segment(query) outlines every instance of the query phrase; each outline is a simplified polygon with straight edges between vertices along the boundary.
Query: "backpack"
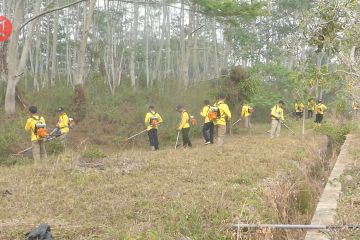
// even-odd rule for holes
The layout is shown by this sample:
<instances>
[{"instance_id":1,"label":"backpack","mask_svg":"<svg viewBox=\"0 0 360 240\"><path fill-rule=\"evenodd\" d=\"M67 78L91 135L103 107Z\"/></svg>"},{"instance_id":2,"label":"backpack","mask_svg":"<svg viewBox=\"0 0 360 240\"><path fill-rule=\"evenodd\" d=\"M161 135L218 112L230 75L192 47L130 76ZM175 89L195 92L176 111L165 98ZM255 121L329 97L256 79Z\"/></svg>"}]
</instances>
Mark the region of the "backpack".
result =
<instances>
[{"instance_id":1,"label":"backpack","mask_svg":"<svg viewBox=\"0 0 360 240\"><path fill-rule=\"evenodd\" d=\"M190 115L190 124L194 126L198 125L197 124L197 120L194 116Z\"/></svg>"},{"instance_id":2,"label":"backpack","mask_svg":"<svg viewBox=\"0 0 360 240\"><path fill-rule=\"evenodd\" d=\"M42 139L47 137L48 135L46 127L46 124L41 121L42 116L41 118L40 116L37 120L35 117L31 117L38 122L35 123L34 133L38 138Z\"/></svg>"},{"instance_id":3,"label":"backpack","mask_svg":"<svg viewBox=\"0 0 360 240\"><path fill-rule=\"evenodd\" d=\"M189 118L188 122L189 124L189 125L193 126L197 125L197 121L195 117L192 115L191 115L186 111L183 112L187 114L188 114Z\"/></svg>"},{"instance_id":4,"label":"backpack","mask_svg":"<svg viewBox=\"0 0 360 240\"><path fill-rule=\"evenodd\" d=\"M209 120L212 121L213 121L220 118L221 117L221 113L220 110L219 105L215 104L215 105L210 107L208 115Z\"/></svg>"},{"instance_id":5,"label":"backpack","mask_svg":"<svg viewBox=\"0 0 360 240\"><path fill-rule=\"evenodd\" d=\"M158 120L159 122L157 115L156 117L156 113L154 113L154 114L150 112L152 115L150 119L149 118L149 122L148 124L153 127L156 127L158 124Z\"/></svg>"}]
</instances>

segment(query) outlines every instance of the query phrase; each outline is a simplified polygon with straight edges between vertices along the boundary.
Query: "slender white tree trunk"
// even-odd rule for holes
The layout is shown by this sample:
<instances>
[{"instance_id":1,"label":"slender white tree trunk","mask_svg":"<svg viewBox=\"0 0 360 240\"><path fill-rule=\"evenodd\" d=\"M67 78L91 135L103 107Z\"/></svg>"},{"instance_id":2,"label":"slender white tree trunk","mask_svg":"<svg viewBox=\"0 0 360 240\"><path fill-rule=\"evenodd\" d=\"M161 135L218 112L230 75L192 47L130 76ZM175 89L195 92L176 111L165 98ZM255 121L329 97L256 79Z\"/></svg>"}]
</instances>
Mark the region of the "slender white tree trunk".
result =
<instances>
[{"instance_id":1,"label":"slender white tree trunk","mask_svg":"<svg viewBox=\"0 0 360 240\"><path fill-rule=\"evenodd\" d=\"M133 17L133 21L131 33L131 47L130 66L130 72L131 84L133 88L136 88L136 83L135 64L135 52L137 44L137 39L138 25L139 5L136 3L134 3L134 7L133 12L134 10Z\"/></svg>"},{"instance_id":2,"label":"slender white tree trunk","mask_svg":"<svg viewBox=\"0 0 360 240\"><path fill-rule=\"evenodd\" d=\"M11 37L9 41L7 58L8 70L8 76L6 92L5 99L5 112L9 114L15 112L15 104L16 86L19 78L18 74L18 60L17 53L19 37L20 33L19 29L24 13L24 0L15 0L15 8L13 22L13 32Z\"/></svg>"},{"instance_id":3,"label":"slender white tree trunk","mask_svg":"<svg viewBox=\"0 0 360 240\"><path fill-rule=\"evenodd\" d=\"M145 7L145 18L144 25L145 43L145 68L146 80L146 84L149 89L150 86L150 81L149 64L149 33L148 29L149 25L148 21L149 15L149 9L147 5Z\"/></svg>"},{"instance_id":4,"label":"slender white tree trunk","mask_svg":"<svg viewBox=\"0 0 360 240\"><path fill-rule=\"evenodd\" d=\"M54 14L54 26L52 40L52 49L51 64L52 62L51 69L51 85L53 86L55 82L56 75L57 69L57 55L56 57L57 51L57 42L59 23L59 11L56 11Z\"/></svg>"}]
</instances>

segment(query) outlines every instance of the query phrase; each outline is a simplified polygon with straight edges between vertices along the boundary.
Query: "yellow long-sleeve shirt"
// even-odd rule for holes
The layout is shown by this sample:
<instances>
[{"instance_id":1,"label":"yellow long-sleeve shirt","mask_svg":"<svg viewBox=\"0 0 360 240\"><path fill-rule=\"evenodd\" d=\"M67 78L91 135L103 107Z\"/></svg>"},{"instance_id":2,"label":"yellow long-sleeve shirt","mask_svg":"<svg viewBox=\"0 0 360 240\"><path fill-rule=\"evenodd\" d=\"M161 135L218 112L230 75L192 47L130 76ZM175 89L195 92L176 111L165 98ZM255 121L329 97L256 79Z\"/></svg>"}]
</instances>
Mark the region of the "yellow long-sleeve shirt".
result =
<instances>
[{"instance_id":1,"label":"yellow long-sleeve shirt","mask_svg":"<svg viewBox=\"0 0 360 240\"><path fill-rule=\"evenodd\" d=\"M304 104L302 103L295 103L294 107L296 112L303 112L304 108Z\"/></svg>"},{"instance_id":2,"label":"yellow long-sleeve shirt","mask_svg":"<svg viewBox=\"0 0 360 240\"><path fill-rule=\"evenodd\" d=\"M205 105L200 113L201 116L204 117L204 123L206 123L210 122L208 115L208 114L210 110L211 106L207 105L206 107Z\"/></svg>"},{"instance_id":3,"label":"yellow long-sleeve shirt","mask_svg":"<svg viewBox=\"0 0 360 240\"><path fill-rule=\"evenodd\" d=\"M56 126L60 129L61 134L67 134L69 131L69 118L66 113L64 113L60 115L59 118L58 122Z\"/></svg>"},{"instance_id":4,"label":"yellow long-sleeve shirt","mask_svg":"<svg viewBox=\"0 0 360 240\"><path fill-rule=\"evenodd\" d=\"M163 122L163 120L159 113L153 112L148 112L145 117L145 118L144 122L146 127L147 127L147 130L156 129L158 129L158 125L153 126L151 123L151 120L156 120L158 124Z\"/></svg>"},{"instance_id":5,"label":"yellow long-sleeve shirt","mask_svg":"<svg viewBox=\"0 0 360 240\"><path fill-rule=\"evenodd\" d=\"M219 109L220 111L220 117L217 119L216 120L214 124L217 125L221 125L226 126L226 122L231 120L231 113L227 104L224 103L224 101L220 101L215 104Z\"/></svg>"},{"instance_id":6,"label":"yellow long-sleeve shirt","mask_svg":"<svg viewBox=\"0 0 360 240\"><path fill-rule=\"evenodd\" d=\"M284 112L282 108L281 108L278 104L274 106L271 110L271 116L272 120L279 120L283 121L285 120L284 117Z\"/></svg>"},{"instance_id":7,"label":"yellow long-sleeve shirt","mask_svg":"<svg viewBox=\"0 0 360 240\"><path fill-rule=\"evenodd\" d=\"M29 132L30 134L31 141L38 141L39 139L37 135L35 135L35 124L39 122L45 124L45 120L44 118L37 115L32 115L31 117L27 119L26 123L24 128L26 132Z\"/></svg>"},{"instance_id":8,"label":"yellow long-sleeve shirt","mask_svg":"<svg viewBox=\"0 0 360 240\"><path fill-rule=\"evenodd\" d=\"M318 114L322 114L322 116L327 109L327 107L322 103L319 104L317 104L316 107L316 113Z\"/></svg>"},{"instance_id":9,"label":"yellow long-sleeve shirt","mask_svg":"<svg viewBox=\"0 0 360 240\"><path fill-rule=\"evenodd\" d=\"M244 104L246 105L243 105L241 113L241 117L243 118L248 117L251 115L251 109L252 109L248 104Z\"/></svg>"},{"instance_id":10,"label":"yellow long-sleeve shirt","mask_svg":"<svg viewBox=\"0 0 360 240\"><path fill-rule=\"evenodd\" d=\"M314 111L315 109L315 105L317 104L313 101L308 101L307 105L307 109L311 111Z\"/></svg>"},{"instance_id":11,"label":"yellow long-sleeve shirt","mask_svg":"<svg viewBox=\"0 0 360 240\"><path fill-rule=\"evenodd\" d=\"M181 114L181 120L178 126L178 130L180 130L184 128L189 128L190 126L189 122L190 120L190 116L188 112L184 111Z\"/></svg>"}]
</instances>

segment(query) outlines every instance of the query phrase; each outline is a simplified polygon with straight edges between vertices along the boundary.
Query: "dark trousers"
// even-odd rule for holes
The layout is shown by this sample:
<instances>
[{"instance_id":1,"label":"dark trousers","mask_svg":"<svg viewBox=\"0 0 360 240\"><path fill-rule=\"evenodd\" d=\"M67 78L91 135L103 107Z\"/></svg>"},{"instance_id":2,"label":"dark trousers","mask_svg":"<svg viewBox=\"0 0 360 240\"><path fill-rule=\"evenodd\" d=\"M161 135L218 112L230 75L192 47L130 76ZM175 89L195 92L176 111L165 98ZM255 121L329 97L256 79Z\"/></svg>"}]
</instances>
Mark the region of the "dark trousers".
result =
<instances>
[{"instance_id":1,"label":"dark trousers","mask_svg":"<svg viewBox=\"0 0 360 240\"><path fill-rule=\"evenodd\" d=\"M190 128L184 128L180 131L182 132L183 145L184 147L187 146L192 147L192 144L189 137Z\"/></svg>"},{"instance_id":2,"label":"dark trousers","mask_svg":"<svg viewBox=\"0 0 360 240\"><path fill-rule=\"evenodd\" d=\"M313 110L308 110L307 114L308 116L306 117L311 118L313 117Z\"/></svg>"},{"instance_id":3,"label":"dark trousers","mask_svg":"<svg viewBox=\"0 0 360 240\"><path fill-rule=\"evenodd\" d=\"M203 125L203 129L202 130L203 136L205 140L205 142L209 142L213 143L214 133L214 126L213 122L208 122Z\"/></svg>"},{"instance_id":4,"label":"dark trousers","mask_svg":"<svg viewBox=\"0 0 360 240\"><path fill-rule=\"evenodd\" d=\"M303 115L303 112L296 112L295 114L297 119L301 119Z\"/></svg>"},{"instance_id":5,"label":"dark trousers","mask_svg":"<svg viewBox=\"0 0 360 240\"><path fill-rule=\"evenodd\" d=\"M159 148L159 143L157 133L157 129L152 129L148 131L148 135L150 144L150 146L153 146L157 151Z\"/></svg>"},{"instance_id":6,"label":"dark trousers","mask_svg":"<svg viewBox=\"0 0 360 240\"><path fill-rule=\"evenodd\" d=\"M316 123L322 123L323 118L323 114L316 114L315 124Z\"/></svg>"}]
</instances>

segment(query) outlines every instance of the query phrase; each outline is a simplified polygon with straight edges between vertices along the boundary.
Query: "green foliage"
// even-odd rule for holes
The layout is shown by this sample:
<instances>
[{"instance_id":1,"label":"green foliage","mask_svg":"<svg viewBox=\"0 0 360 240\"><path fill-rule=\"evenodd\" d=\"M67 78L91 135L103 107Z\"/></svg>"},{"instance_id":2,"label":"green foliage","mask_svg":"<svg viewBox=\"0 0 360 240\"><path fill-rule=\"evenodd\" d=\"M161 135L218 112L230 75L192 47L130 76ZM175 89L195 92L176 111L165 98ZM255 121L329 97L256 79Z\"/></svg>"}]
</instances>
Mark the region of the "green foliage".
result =
<instances>
[{"instance_id":1,"label":"green foliage","mask_svg":"<svg viewBox=\"0 0 360 240\"><path fill-rule=\"evenodd\" d=\"M314 129L318 132L328 136L332 141L339 145L342 145L346 138L346 135L353 131L357 129L357 127L354 123L339 124L327 122L319 126Z\"/></svg>"},{"instance_id":2,"label":"green foliage","mask_svg":"<svg viewBox=\"0 0 360 240\"><path fill-rule=\"evenodd\" d=\"M17 166L21 165L25 165L33 163L33 160L30 158L18 156L10 155L6 155L8 156L0 156L0 166L12 166L17 165Z\"/></svg>"},{"instance_id":3,"label":"green foliage","mask_svg":"<svg viewBox=\"0 0 360 240\"><path fill-rule=\"evenodd\" d=\"M89 159L94 159L105 158L106 156L102 151L97 148L93 146L91 146L91 147L87 149L83 152L81 153L82 157Z\"/></svg>"},{"instance_id":4,"label":"green foliage","mask_svg":"<svg viewBox=\"0 0 360 240\"><path fill-rule=\"evenodd\" d=\"M316 193L315 191L310 185L303 183L299 188L298 196L296 198L296 208L303 214L308 214L312 212L314 208L314 205Z\"/></svg>"},{"instance_id":5,"label":"green foliage","mask_svg":"<svg viewBox=\"0 0 360 240\"><path fill-rule=\"evenodd\" d=\"M264 14L265 1L257 1L251 4L247 3L240 3L234 0L193 0L194 3L200 6L202 11L209 15L220 17L241 17L247 19L256 17Z\"/></svg>"},{"instance_id":6,"label":"green foliage","mask_svg":"<svg viewBox=\"0 0 360 240\"><path fill-rule=\"evenodd\" d=\"M10 155L18 152L18 145L21 141L20 140L21 132L23 128L23 119L20 117L10 117L8 118L4 118L0 121L2 121L0 131L0 165L8 165L6 166L22 163L22 158L17 157ZM3 112L1 116L4 116Z\"/></svg>"},{"instance_id":7,"label":"green foliage","mask_svg":"<svg viewBox=\"0 0 360 240\"><path fill-rule=\"evenodd\" d=\"M58 138L52 140L47 142L46 145L46 149L48 154L57 155L63 153L65 149L64 143Z\"/></svg>"}]
</instances>

